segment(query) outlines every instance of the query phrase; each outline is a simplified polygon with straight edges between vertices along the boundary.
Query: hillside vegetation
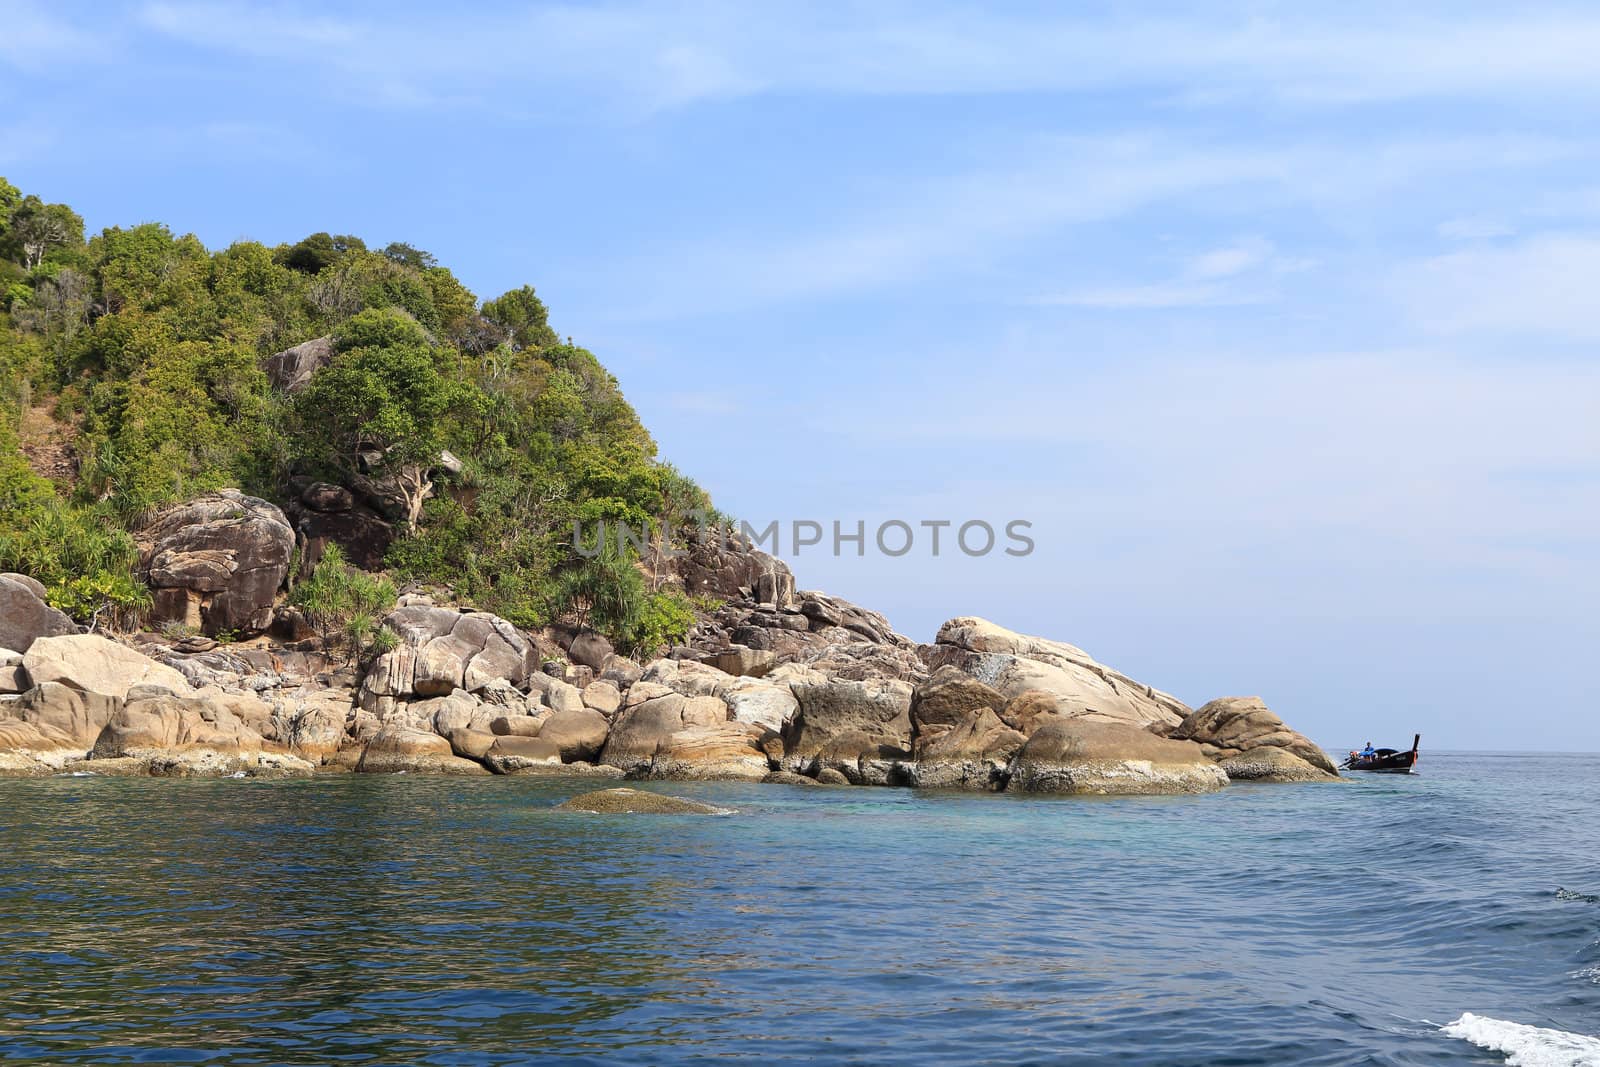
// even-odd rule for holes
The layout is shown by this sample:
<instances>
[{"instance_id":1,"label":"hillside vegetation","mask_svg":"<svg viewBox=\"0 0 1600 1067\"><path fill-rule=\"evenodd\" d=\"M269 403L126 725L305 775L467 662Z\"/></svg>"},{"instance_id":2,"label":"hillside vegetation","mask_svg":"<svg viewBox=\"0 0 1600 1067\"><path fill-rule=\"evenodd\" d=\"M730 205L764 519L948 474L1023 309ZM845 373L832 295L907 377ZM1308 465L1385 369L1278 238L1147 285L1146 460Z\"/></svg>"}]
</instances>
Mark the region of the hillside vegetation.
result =
<instances>
[{"instance_id":1,"label":"hillside vegetation","mask_svg":"<svg viewBox=\"0 0 1600 1067\"><path fill-rule=\"evenodd\" d=\"M690 618L681 596L648 588L627 558L582 559L571 549L573 522L606 519L675 527L708 502L700 488L656 457L656 446L611 376L591 352L559 338L532 286L482 301L428 253L401 242L373 249L358 237L320 233L275 248L246 240L215 251L158 223L109 228L89 237L73 209L25 194L0 178L0 570L24 571L45 583L52 603L81 620L133 625L150 596L135 575L138 556L132 533L164 506L227 485L281 504L309 479L343 485L380 483L394 495L396 538L382 561L391 578L447 585L464 600L531 628L576 611L626 644L660 643ZM296 393L273 388L263 366L273 354L322 336L331 338L331 356Z\"/></svg>"}]
</instances>

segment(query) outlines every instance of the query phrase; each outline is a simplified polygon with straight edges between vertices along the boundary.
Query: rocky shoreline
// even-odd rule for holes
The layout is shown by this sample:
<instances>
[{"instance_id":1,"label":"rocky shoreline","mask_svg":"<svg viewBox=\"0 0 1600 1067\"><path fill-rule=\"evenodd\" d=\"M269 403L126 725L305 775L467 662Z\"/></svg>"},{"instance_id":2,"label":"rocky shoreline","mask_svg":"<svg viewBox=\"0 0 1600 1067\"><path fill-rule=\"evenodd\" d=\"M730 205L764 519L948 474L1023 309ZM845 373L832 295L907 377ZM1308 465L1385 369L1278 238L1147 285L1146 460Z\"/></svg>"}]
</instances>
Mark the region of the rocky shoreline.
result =
<instances>
[{"instance_id":1,"label":"rocky shoreline","mask_svg":"<svg viewBox=\"0 0 1600 1067\"><path fill-rule=\"evenodd\" d=\"M315 773L572 774L640 780L737 780L1048 793L1199 793L1240 781L1329 781L1338 775L1327 755L1255 698L1223 698L1197 709L1098 662L1081 649L968 617L950 619L925 646L896 633L881 615L818 592L797 591L787 565L756 550L699 546L663 576L710 603L684 645L646 664L621 656L596 632L556 628L527 632L496 616L409 593L383 621L393 647L362 665L347 664L312 635L283 600L291 559L317 542L270 503L225 490L172 509L152 522L142 569L156 590L156 612L238 640L165 631L116 636L84 632L44 602L42 586L23 575L0 575L0 774L307 775Z\"/></svg>"}]
</instances>

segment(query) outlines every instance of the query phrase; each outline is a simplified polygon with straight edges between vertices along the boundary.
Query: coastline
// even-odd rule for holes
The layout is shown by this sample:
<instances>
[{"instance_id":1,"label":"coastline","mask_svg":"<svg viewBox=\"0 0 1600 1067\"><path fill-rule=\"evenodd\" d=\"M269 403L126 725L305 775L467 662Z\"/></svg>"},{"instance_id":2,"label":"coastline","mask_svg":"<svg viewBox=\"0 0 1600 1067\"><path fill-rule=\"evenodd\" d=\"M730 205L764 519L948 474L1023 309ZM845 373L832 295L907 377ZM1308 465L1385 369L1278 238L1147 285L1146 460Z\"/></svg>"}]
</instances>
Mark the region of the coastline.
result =
<instances>
[{"instance_id":1,"label":"coastline","mask_svg":"<svg viewBox=\"0 0 1600 1067\"><path fill-rule=\"evenodd\" d=\"M1202 793L1239 781L1334 781L1338 774L1327 754L1254 697L1227 697L1196 708L1099 662L1077 646L1014 632L974 616L951 618L928 645L897 634L882 615L820 592L798 590L785 563L748 546L706 545L673 560L662 578L704 603L684 644L645 662L620 655L600 633L572 626L525 631L503 618L421 593L404 594L381 622L385 649L355 663L306 628L285 597L290 551L275 551L278 569L240 566L262 540L293 544L295 534L274 504L227 490L189 503L159 519L147 554L166 575L203 574L203 589L175 587L181 608L204 620L225 598L233 618L251 617L259 628L244 641L226 641L192 632L84 633L46 606L23 575L0 576L13 611L5 638L26 646L0 654L0 773L21 776L67 773L281 777L326 772L445 774L579 774L602 780L728 780L1072 794ZM215 545L235 542L221 581L216 580Z\"/></svg>"}]
</instances>

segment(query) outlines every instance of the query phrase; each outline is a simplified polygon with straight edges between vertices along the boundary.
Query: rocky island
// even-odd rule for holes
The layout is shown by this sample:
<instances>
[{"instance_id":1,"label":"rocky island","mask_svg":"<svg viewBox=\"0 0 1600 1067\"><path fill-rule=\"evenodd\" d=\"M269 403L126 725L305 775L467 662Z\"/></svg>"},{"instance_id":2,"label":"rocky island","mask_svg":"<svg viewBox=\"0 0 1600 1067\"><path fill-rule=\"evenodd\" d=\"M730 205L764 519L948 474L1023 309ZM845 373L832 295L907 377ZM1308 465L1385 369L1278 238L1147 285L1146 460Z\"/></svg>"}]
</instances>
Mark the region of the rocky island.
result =
<instances>
[{"instance_id":1,"label":"rocky island","mask_svg":"<svg viewBox=\"0 0 1600 1067\"><path fill-rule=\"evenodd\" d=\"M0 183L0 628L0 774L289 775L320 773L571 774L638 780L717 779L1047 793L1199 793L1237 781L1319 781L1337 776L1328 756L1255 698L1222 698L1195 709L1063 642L1020 634L978 617L951 617L927 645L898 634L881 614L818 591L799 590L787 564L735 537L699 486L656 458L654 444L598 359L551 330L544 305L528 286L482 302L424 251L323 233L273 248L243 241L215 253L154 223L85 237L77 214ZM580 528L610 521L656 531L650 540L583 551ZM708 539L688 519L709 514L720 536Z\"/></svg>"},{"instance_id":2,"label":"rocky island","mask_svg":"<svg viewBox=\"0 0 1600 1067\"><path fill-rule=\"evenodd\" d=\"M1067 644L1018 634L976 617L950 619L932 644L918 645L890 628L883 616L822 593L797 591L786 564L759 551L691 554L675 576L721 601L669 654L643 663L620 654L596 631L557 626L525 631L496 615L410 593L381 621L396 645L362 665L347 664L318 638L295 633L304 621L282 600L290 553L262 551L296 536L283 512L266 501L225 491L190 502L156 520L144 566L158 559L170 602L262 628L224 644L204 636L85 633L41 599L42 586L21 574L0 575L1 637L12 648L0 653L0 772L10 774L295 775L326 771L474 774L563 773L659 780L715 779L1091 794L1203 792L1237 781L1316 781L1336 775L1325 753L1254 698L1223 698L1194 709Z\"/></svg>"}]
</instances>

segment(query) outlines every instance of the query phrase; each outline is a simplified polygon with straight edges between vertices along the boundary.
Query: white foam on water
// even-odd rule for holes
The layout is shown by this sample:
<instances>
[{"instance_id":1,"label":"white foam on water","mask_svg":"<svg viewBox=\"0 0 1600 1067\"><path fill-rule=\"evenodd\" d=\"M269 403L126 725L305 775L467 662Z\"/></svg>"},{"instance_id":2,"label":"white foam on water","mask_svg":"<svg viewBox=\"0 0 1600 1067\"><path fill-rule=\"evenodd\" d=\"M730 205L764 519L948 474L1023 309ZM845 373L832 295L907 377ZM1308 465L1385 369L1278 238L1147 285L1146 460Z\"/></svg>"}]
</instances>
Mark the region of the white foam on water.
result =
<instances>
[{"instance_id":1,"label":"white foam on water","mask_svg":"<svg viewBox=\"0 0 1600 1067\"><path fill-rule=\"evenodd\" d=\"M1483 1049L1504 1054L1511 1067L1600 1067L1600 1038L1464 1013L1460 1018L1442 1027L1443 1034L1473 1043Z\"/></svg>"}]
</instances>

